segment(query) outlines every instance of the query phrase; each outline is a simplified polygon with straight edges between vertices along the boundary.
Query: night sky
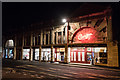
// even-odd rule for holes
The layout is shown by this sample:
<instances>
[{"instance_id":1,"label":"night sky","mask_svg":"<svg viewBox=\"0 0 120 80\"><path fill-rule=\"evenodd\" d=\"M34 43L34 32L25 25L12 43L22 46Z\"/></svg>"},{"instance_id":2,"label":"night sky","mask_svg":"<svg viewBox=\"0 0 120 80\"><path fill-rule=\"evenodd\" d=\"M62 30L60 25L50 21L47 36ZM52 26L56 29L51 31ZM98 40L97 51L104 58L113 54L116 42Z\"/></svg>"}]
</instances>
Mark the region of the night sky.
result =
<instances>
[{"instance_id":1,"label":"night sky","mask_svg":"<svg viewBox=\"0 0 120 80\"><path fill-rule=\"evenodd\" d=\"M69 17L70 15L68 14L70 14L78 8L79 8L81 4L82 4L84 3L76 2L72 3L68 2L56 2L58 3L54 2L33 2L35 3L31 2L19 2L15 3L11 2L4 2L2 5L2 21L3 29L3 33L6 32L10 32L13 30L11 29L20 28L22 26L26 26L31 24L33 23L37 23L43 21L48 21L53 19L53 20L57 19L61 19L60 20L65 17Z\"/></svg>"}]
</instances>

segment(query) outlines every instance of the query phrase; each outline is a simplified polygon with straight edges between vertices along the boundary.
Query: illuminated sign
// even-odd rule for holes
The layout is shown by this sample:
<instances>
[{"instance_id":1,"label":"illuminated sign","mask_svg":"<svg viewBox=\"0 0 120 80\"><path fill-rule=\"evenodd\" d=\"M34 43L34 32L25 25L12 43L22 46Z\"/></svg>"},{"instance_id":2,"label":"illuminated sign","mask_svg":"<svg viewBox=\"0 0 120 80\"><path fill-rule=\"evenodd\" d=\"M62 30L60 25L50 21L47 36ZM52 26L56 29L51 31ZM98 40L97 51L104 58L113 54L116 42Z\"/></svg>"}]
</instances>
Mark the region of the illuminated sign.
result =
<instances>
[{"instance_id":1,"label":"illuminated sign","mask_svg":"<svg viewBox=\"0 0 120 80\"><path fill-rule=\"evenodd\" d=\"M86 35L79 34L78 37L79 40L86 40L87 39L88 40L92 37L90 36L94 34L90 33L88 34L84 34Z\"/></svg>"},{"instance_id":2,"label":"illuminated sign","mask_svg":"<svg viewBox=\"0 0 120 80\"><path fill-rule=\"evenodd\" d=\"M73 36L72 41L75 43L93 43L97 41L97 37L98 35L97 31L93 28L89 27L84 27L80 29L76 32L75 33Z\"/></svg>"}]
</instances>

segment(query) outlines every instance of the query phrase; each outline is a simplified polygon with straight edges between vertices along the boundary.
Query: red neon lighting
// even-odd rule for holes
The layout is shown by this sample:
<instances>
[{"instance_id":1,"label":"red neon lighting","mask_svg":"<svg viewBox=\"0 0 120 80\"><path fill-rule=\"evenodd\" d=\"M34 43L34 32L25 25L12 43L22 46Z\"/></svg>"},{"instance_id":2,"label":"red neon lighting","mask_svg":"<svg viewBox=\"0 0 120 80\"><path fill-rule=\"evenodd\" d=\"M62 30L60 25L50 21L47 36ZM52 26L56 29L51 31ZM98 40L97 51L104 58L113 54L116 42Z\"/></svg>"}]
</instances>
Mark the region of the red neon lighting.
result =
<instances>
[{"instance_id":1,"label":"red neon lighting","mask_svg":"<svg viewBox=\"0 0 120 80\"><path fill-rule=\"evenodd\" d=\"M74 35L73 40L74 43L93 43L97 41L97 31L95 29L88 27L86 27L80 30Z\"/></svg>"},{"instance_id":2,"label":"red neon lighting","mask_svg":"<svg viewBox=\"0 0 120 80\"><path fill-rule=\"evenodd\" d=\"M80 34L78 35L78 39L81 40L90 40L91 36L92 35L94 34L90 33L88 34L84 34L86 35Z\"/></svg>"}]
</instances>

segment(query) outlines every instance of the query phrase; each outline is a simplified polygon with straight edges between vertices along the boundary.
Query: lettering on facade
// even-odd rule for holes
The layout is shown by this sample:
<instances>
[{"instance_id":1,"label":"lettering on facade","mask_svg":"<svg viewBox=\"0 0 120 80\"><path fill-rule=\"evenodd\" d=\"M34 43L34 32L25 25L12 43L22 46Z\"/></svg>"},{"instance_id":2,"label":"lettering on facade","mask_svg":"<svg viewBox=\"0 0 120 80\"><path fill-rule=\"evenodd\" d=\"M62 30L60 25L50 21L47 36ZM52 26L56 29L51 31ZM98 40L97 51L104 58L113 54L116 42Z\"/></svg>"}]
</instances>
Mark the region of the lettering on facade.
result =
<instances>
[{"instance_id":1,"label":"lettering on facade","mask_svg":"<svg viewBox=\"0 0 120 80\"><path fill-rule=\"evenodd\" d=\"M73 38L73 42L76 43L95 43L97 41L98 37L98 32L94 29L90 27L84 27L80 29L79 29L75 34Z\"/></svg>"},{"instance_id":2,"label":"lettering on facade","mask_svg":"<svg viewBox=\"0 0 120 80\"><path fill-rule=\"evenodd\" d=\"M94 34L90 33L88 34L84 34L86 35L80 34L78 35L78 39L81 40L90 40L91 36L92 35Z\"/></svg>"}]
</instances>

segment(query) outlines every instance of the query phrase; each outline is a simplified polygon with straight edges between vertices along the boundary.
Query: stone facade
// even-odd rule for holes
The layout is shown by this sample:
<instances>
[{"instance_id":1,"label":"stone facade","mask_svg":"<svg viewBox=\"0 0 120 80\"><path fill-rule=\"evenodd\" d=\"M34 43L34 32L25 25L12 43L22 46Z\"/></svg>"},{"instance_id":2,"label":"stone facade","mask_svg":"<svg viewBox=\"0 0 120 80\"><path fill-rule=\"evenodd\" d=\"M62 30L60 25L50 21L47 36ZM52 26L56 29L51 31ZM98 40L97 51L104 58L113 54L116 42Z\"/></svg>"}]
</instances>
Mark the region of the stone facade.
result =
<instances>
[{"instance_id":1,"label":"stone facade","mask_svg":"<svg viewBox=\"0 0 120 80\"><path fill-rule=\"evenodd\" d=\"M14 55L13 59L15 59L19 60L19 59L23 60L23 49L30 49L29 56L29 60L32 61L33 59L33 49L39 48L39 62L43 61L41 60L42 56L41 55L46 53L42 52L42 48L47 48L51 49L51 62L54 62L55 60L55 48L64 48L64 51L58 55L62 55L61 56L61 62L63 57L65 58L63 59L65 63L69 63L70 61L70 56L69 58L70 53L70 49L75 46L76 47L86 47L87 44L87 47L95 47L94 45L98 45L96 47L102 47L105 43L105 45L108 45L103 47L106 47L107 49L107 63L105 64L100 63L94 65L101 65L113 67L119 67L118 61L118 48L117 41L113 41L112 34L112 19L111 10L105 10L102 12L91 14L89 14L89 15L85 17L86 16L81 16L77 18L73 19L68 23L62 24L64 25L53 26L51 26L55 28L54 29L48 28L41 30L42 29L34 31L36 30L25 32L22 34L17 34L13 37L12 38L14 42ZM78 42L76 43L74 39L73 39L75 35L80 29L84 29L84 27L88 27L92 28L98 32L97 39L93 42L84 42L86 43ZM6 49L8 48L8 53L6 54L9 54L9 47L7 47L3 45L3 48ZM68 27L69 25L70 27L70 30L68 30ZM5 40L9 40L11 38L8 38ZM98 46L101 45L103 45L102 46ZM35 28L34 24L33 25ZM5 41L4 44L6 43ZM60 56L56 56L58 57Z\"/></svg>"}]
</instances>

